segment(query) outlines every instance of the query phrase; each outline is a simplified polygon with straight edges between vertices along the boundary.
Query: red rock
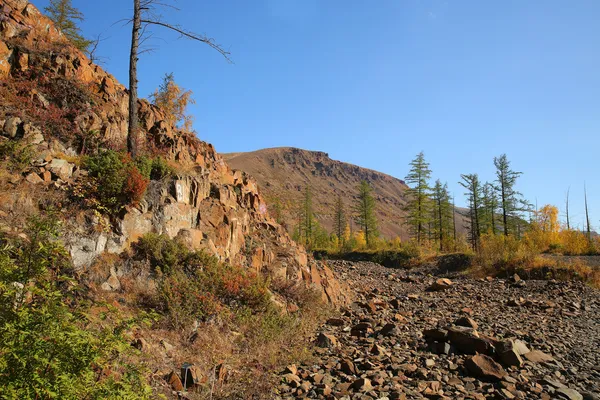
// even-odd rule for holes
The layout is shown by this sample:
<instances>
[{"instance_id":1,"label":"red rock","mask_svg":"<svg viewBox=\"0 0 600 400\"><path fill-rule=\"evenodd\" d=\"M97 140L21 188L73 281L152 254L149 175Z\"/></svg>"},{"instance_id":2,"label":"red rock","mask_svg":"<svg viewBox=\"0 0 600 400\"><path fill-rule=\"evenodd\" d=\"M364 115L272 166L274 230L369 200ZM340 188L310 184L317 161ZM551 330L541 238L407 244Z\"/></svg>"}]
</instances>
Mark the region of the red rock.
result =
<instances>
[{"instance_id":1,"label":"red rock","mask_svg":"<svg viewBox=\"0 0 600 400\"><path fill-rule=\"evenodd\" d=\"M484 355L476 355L465 361L465 366L470 373L476 377L484 380L495 381L500 381L506 374L501 365L494 361L491 357Z\"/></svg>"}]
</instances>

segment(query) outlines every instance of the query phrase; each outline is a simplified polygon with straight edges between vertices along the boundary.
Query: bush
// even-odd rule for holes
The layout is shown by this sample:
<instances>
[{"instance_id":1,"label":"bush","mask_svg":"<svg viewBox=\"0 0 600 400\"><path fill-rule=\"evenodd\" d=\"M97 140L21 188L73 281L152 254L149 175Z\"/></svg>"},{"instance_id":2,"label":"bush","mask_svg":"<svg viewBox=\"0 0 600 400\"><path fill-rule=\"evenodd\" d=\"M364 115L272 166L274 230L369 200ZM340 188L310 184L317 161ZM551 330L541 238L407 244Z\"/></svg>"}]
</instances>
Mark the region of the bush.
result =
<instances>
[{"instance_id":1,"label":"bush","mask_svg":"<svg viewBox=\"0 0 600 400\"><path fill-rule=\"evenodd\" d=\"M220 263L217 258L202 251L191 251L182 243L176 239L171 239L165 235L150 234L144 235L133 246L133 259L146 261L151 269L156 272L158 279L158 291L154 300L149 303L164 315L168 324L175 328L181 328L195 320L207 319L219 313L225 315L245 306L257 313L270 308L270 293L268 289L268 282L249 271L242 268Z\"/></svg>"},{"instance_id":2,"label":"bush","mask_svg":"<svg viewBox=\"0 0 600 400\"><path fill-rule=\"evenodd\" d=\"M85 166L88 170L92 181L80 195L86 199L90 204L101 211L111 214L117 214L125 205L136 204L144 197L149 181L138 168L138 164L145 168L144 163L133 162L128 155L110 150L106 150L96 155L88 157L85 161ZM144 168L142 172L148 172Z\"/></svg>"},{"instance_id":3,"label":"bush","mask_svg":"<svg viewBox=\"0 0 600 400\"><path fill-rule=\"evenodd\" d=\"M57 225L53 219L36 218L30 221L26 240L0 238L0 354L0 383L3 398L44 399L73 399L136 398L149 397L150 388L141 377L141 370L126 363L125 358L131 348L123 335L125 325L104 323L104 327L95 327L87 316L86 309L77 293L75 282L66 275L70 268L67 252L56 239Z\"/></svg>"},{"instance_id":4,"label":"bush","mask_svg":"<svg viewBox=\"0 0 600 400\"><path fill-rule=\"evenodd\" d=\"M32 146L16 140L7 140L3 142L0 142L0 160L6 161L6 168L11 172L22 172L30 167L34 156L34 151Z\"/></svg>"}]
</instances>

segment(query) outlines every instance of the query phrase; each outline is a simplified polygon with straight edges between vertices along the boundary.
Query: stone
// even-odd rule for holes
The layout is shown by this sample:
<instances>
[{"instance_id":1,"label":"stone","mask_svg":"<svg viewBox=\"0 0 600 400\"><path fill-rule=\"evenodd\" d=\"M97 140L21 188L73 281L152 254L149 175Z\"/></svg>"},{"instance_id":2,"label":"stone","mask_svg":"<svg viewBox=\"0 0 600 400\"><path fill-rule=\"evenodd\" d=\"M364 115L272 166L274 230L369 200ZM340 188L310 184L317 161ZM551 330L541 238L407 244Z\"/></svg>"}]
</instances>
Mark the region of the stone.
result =
<instances>
[{"instance_id":1,"label":"stone","mask_svg":"<svg viewBox=\"0 0 600 400\"><path fill-rule=\"evenodd\" d=\"M385 336L390 336L396 334L397 334L397 332L396 325L392 323L386 323L379 332L380 335Z\"/></svg>"},{"instance_id":2,"label":"stone","mask_svg":"<svg viewBox=\"0 0 600 400\"><path fill-rule=\"evenodd\" d=\"M65 160L55 158L45 167L50 171L59 178L64 181L68 181L71 177L73 173L74 165Z\"/></svg>"},{"instance_id":3,"label":"stone","mask_svg":"<svg viewBox=\"0 0 600 400\"><path fill-rule=\"evenodd\" d=\"M474 376L481 379L489 381L501 381L506 374L501 365L496 362L489 356L478 354L468 359L465 363L467 370Z\"/></svg>"},{"instance_id":4,"label":"stone","mask_svg":"<svg viewBox=\"0 0 600 400\"><path fill-rule=\"evenodd\" d=\"M444 329L436 328L432 329L428 329L424 331L423 332L423 337L438 341L445 341L448 335L448 331Z\"/></svg>"},{"instance_id":5,"label":"stone","mask_svg":"<svg viewBox=\"0 0 600 400\"><path fill-rule=\"evenodd\" d=\"M358 370L355 365L351 360L345 359L340 362L340 370L346 374L349 375L358 375Z\"/></svg>"},{"instance_id":6,"label":"stone","mask_svg":"<svg viewBox=\"0 0 600 400\"><path fill-rule=\"evenodd\" d=\"M32 184L39 184L44 183L44 181L37 173L33 172L31 172L25 177L26 181Z\"/></svg>"},{"instance_id":7,"label":"stone","mask_svg":"<svg viewBox=\"0 0 600 400\"><path fill-rule=\"evenodd\" d=\"M370 380L366 378L360 378L356 380L355 380L350 387L355 391L364 392L369 392L373 390L373 387Z\"/></svg>"},{"instance_id":8,"label":"stone","mask_svg":"<svg viewBox=\"0 0 600 400\"><path fill-rule=\"evenodd\" d=\"M121 286L120 282L118 278L115 274L111 273L111 274L107 280L101 286L102 290L111 292L112 291L117 291L121 289Z\"/></svg>"},{"instance_id":9,"label":"stone","mask_svg":"<svg viewBox=\"0 0 600 400\"><path fill-rule=\"evenodd\" d=\"M21 134L22 126L22 122L20 118L18 117L12 117L7 119L4 125L3 129L3 133L7 136L11 138L15 138L16 136Z\"/></svg>"},{"instance_id":10,"label":"stone","mask_svg":"<svg viewBox=\"0 0 600 400\"><path fill-rule=\"evenodd\" d=\"M474 354L478 353L487 354L492 354L494 349L492 342L485 338L479 337L479 333L471 328L463 327L450 327L448 330L448 341L460 351L466 354Z\"/></svg>"},{"instance_id":11,"label":"stone","mask_svg":"<svg viewBox=\"0 0 600 400\"><path fill-rule=\"evenodd\" d=\"M345 323L343 319L339 318L329 318L326 323L329 325L339 327L344 326Z\"/></svg>"},{"instance_id":12,"label":"stone","mask_svg":"<svg viewBox=\"0 0 600 400\"><path fill-rule=\"evenodd\" d=\"M373 329L371 328L371 324L366 322L362 322L355 325L351 328L351 336L363 337L367 336L373 332Z\"/></svg>"},{"instance_id":13,"label":"stone","mask_svg":"<svg viewBox=\"0 0 600 400\"><path fill-rule=\"evenodd\" d=\"M583 396L577 391L573 389L567 388L560 388L556 390L556 392L561 398L565 398L571 400L583 400Z\"/></svg>"},{"instance_id":14,"label":"stone","mask_svg":"<svg viewBox=\"0 0 600 400\"><path fill-rule=\"evenodd\" d=\"M538 350L533 350L523 355L529 361L536 363L549 362L554 361L554 358L550 355Z\"/></svg>"},{"instance_id":15,"label":"stone","mask_svg":"<svg viewBox=\"0 0 600 400\"><path fill-rule=\"evenodd\" d=\"M137 338L131 343L132 347L133 347L141 351L146 351L149 349L149 345L145 339L143 338Z\"/></svg>"},{"instance_id":16,"label":"stone","mask_svg":"<svg viewBox=\"0 0 600 400\"><path fill-rule=\"evenodd\" d=\"M478 327L478 323L471 318L469 317L464 316L466 317L462 317L455 321L455 325L460 326L469 327L476 330Z\"/></svg>"},{"instance_id":17,"label":"stone","mask_svg":"<svg viewBox=\"0 0 600 400\"><path fill-rule=\"evenodd\" d=\"M444 278L440 278L435 281L429 288L430 291L444 291L451 288L453 284L453 283L450 279Z\"/></svg>"},{"instance_id":18,"label":"stone","mask_svg":"<svg viewBox=\"0 0 600 400\"><path fill-rule=\"evenodd\" d=\"M186 388L197 386L207 381L202 371L198 366L191 364L185 363L181 369L181 377L183 382L183 386Z\"/></svg>"},{"instance_id":19,"label":"stone","mask_svg":"<svg viewBox=\"0 0 600 400\"><path fill-rule=\"evenodd\" d=\"M184 389L183 384L179 375L174 370L167 375L166 380L174 391L181 391Z\"/></svg>"},{"instance_id":20,"label":"stone","mask_svg":"<svg viewBox=\"0 0 600 400\"><path fill-rule=\"evenodd\" d=\"M508 340L498 344L495 348L499 358L503 365L509 367L513 366L520 367L524 364L518 349L516 348L515 344L512 340Z\"/></svg>"},{"instance_id":21,"label":"stone","mask_svg":"<svg viewBox=\"0 0 600 400\"><path fill-rule=\"evenodd\" d=\"M320 333L317 338L316 342L318 347L326 348L337 347L338 345L338 341L336 337L330 334Z\"/></svg>"}]
</instances>

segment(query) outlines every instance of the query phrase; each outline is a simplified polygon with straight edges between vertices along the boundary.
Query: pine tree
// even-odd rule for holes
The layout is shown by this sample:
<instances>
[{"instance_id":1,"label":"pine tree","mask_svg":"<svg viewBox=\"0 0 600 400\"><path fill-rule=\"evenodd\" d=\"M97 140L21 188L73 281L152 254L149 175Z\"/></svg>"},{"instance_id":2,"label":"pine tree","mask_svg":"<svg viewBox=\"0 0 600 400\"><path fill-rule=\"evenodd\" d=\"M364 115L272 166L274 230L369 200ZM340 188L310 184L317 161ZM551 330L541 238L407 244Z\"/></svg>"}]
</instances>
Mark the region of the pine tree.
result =
<instances>
[{"instance_id":1,"label":"pine tree","mask_svg":"<svg viewBox=\"0 0 600 400\"><path fill-rule=\"evenodd\" d=\"M85 39L77 23L84 21L84 16L77 8L73 7L71 0L50 0L49 5L44 9L48 14L48 16L67 38L80 50L87 53L89 48L93 41Z\"/></svg>"},{"instance_id":2,"label":"pine tree","mask_svg":"<svg viewBox=\"0 0 600 400\"><path fill-rule=\"evenodd\" d=\"M306 185L302 206L301 213L300 238L301 236L304 240L304 243L307 248L311 248L314 231L314 215L312 203L312 194L310 186Z\"/></svg>"},{"instance_id":3,"label":"pine tree","mask_svg":"<svg viewBox=\"0 0 600 400\"><path fill-rule=\"evenodd\" d=\"M188 104L196 104L192 97L192 91L183 89L175 82L173 73L169 73L164 76L163 81L159 87L150 97L154 105L158 106L165 114L165 118L168 123L172 125L176 125L188 131L191 131L193 118L186 113Z\"/></svg>"},{"instance_id":4,"label":"pine tree","mask_svg":"<svg viewBox=\"0 0 600 400\"><path fill-rule=\"evenodd\" d=\"M406 222L409 226L413 237L416 238L418 245L425 237L425 233L431 218L431 209L430 188L428 182L430 178L431 172L429 165L425 160L423 152L420 152L410 164L411 168L405 180L409 187L407 191L407 202L405 208L407 213Z\"/></svg>"},{"instance_id":5,"label":"pine tree","mask_svg":"<svg viewBox=\"0 0 600 400\"><path fill-rule=\"evenodd\" d=\"M347 223L345 208L341 195L339 194L335 204L334 215L334 224L333 226L334 230L334 234L337 236L339 245L341 248L344 244L344 234Z\"/></svg>"},{"instance_id":6,"label":"pine tree","mask_svg":"<svg viewBox=\"0 0 600 400\"><path fill-rule=\"evenodd\" d=\"M519 226L520 217L519 212L523 211L526 207L521 194L515 190L516 179L523 173L514 171L510 168L510 164L505 153L499 157L494 157L494 164L496 168L496 184L495 189L499 198L502 215L502 224L504 235L508 236L511 232L516 233Z\"/></svg>"},{"instance_id":7,"label":"pine tree","mask_svg":"<svg viewBox=\"0 0 600 400\"><path fill-rule=\"evenodd\" d=\"M367 247L371 246L373 242L379 235L377 223L377 219L375 213L375 200L373 196L371 187L367 181L363 180L360 184L359 189L359 194L353 211L355 212L355 222L361 229L364 235L365 242Z\"/></svg>"},{"instance_id":8,"label":"pine tree","mask_svg":"<svg viewBox=\"0 0 600 400\"><path fill-rule=\"evenodd\" d=\"M453 219L453 208L450 202L450 196L448 191L447 184L442 184L440 180L436 180L432 195L434 215L433 224L433 232L435 235L435 239L439 241L440 251L444 251L444 245L450 235L452 229Z\"/></svg>"},{"instance_id":9,"label":"pine tree","mask_svg":"<svg viewBox=\"0 0 600 400\"><path fill-rule=\"evenodd\" d=\"M468 199L469 209L469 232L468 236L474 250L478 250L481 233L480 221L481 203L481 187L478 176L477 174L470 174L466 175L462 174L461 177L463 181L458 183L467 190L466 194Z\"/></svg>"},{"instance_id":10,"label":"pine tree","mask_svg":"<svg viewBox=\"0 0 600 400\"><path fill-rule=\"evenodd\" d=\"M497 194L492 183L486 182L482 187L482 202L481 219L480 223L482 231L496 235L497 230L496 223L496 217L498 206L498 201Z\"/></svg>"}]
</instances>

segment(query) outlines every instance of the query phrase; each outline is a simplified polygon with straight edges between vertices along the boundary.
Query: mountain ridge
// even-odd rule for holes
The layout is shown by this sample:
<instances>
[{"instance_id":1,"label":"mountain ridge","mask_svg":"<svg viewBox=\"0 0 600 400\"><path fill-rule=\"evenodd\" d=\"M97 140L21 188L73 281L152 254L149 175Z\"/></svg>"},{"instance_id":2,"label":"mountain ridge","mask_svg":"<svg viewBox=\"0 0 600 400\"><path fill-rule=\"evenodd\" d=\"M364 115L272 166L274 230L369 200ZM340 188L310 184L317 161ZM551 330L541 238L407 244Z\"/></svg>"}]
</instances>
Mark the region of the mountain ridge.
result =
<instances>
[{"instance_id":1,"label":"mountain ridge","mask_svg":"<svg viewBox=\"0 0 600 400\"><path fill-rule=\"evenodd\" d=\"M249 152L222 153L222 156L232 168L246 172L257 180L259 188L273 206L273 201L281 201L284 206L284 222L290 232L296 225L293 220L292 212L302 197L303 190L307 185L311 187L317 218L325 228L331 230L333 219L333 204L338 195L342 196L347 211L349 211L356 196L358 186L361 180L368 180L373 187L377 205L377 216L381 232L384 237L391 238L398 236L404 240L408 239L408 231L403 222L404 217L405 193L408 187L403 180L382 172L330 158L328 152L309 150L292 147L273 147Z\"/></svg>"}]
</instances>

